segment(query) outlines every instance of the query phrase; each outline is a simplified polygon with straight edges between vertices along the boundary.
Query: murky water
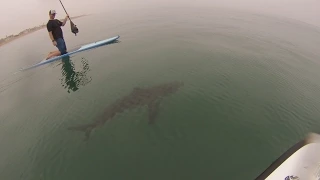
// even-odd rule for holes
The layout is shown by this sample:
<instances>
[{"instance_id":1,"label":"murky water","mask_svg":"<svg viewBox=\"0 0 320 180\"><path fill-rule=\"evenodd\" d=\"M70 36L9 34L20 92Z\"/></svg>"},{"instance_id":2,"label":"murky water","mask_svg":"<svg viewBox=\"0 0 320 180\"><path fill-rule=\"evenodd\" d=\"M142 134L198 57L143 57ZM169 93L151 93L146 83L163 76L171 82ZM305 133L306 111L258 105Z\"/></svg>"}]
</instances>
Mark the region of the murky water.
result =
<instances>
[{"instance_id":1,"label":"murky water","mask_svg":"<svg viewBox=\"0 0 320 180\"><path fill-rule=\"evenodd\" d=\"M202 9L153 9L143 11L97 14L74 20L80 31L76 37L70 31L69 26L64 27L67 45L71 48L98 40L120 35L119 43L109 45L77 54L72 57L20 73L14 74L19 68L39 62L54 48L50 42L45 29L22 38L0 48L1 76L0 89L0 179L56 179L63 180L78 179L250 179L254 179L274 160L309 131L319 131L320 106L319 57L320 33L318 29L291 21L263 16L225 11L210 11ZM167 94L158 85L169 83L175 81L182 81L184 85L174 92ZM95 124L90 136L85 142L85 131L69 131L69 127L88 124ZM154 124L149 124L150 112L156 114Z\"/></svg>"}]
</instances>

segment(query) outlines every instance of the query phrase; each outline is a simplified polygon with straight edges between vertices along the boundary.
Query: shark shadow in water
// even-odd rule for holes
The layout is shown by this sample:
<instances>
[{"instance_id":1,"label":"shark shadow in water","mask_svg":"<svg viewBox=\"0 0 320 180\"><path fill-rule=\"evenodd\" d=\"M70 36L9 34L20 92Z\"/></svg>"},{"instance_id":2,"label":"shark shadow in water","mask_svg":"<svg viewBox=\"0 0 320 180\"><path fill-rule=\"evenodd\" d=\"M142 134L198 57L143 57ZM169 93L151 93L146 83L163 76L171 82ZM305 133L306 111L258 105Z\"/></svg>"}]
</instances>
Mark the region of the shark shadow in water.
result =
<instances>
[{"instance_id":1,"label":"shark shadow in water","mask_svg":"<svg viewBox=\"0 0 320 180\"><path fill-rule=\"evenodd\" d=\"M93 122L86 124L73 127L69 127L68 130L82 131L85 132L86 140L88 139L92 130L100 126L102 126L108 121L118 114L130 109L136 108L140 106L147 106L148 110L148 114L149 124L153 124L157 115L160 102L162 98L176 92L176 91L185 84L182 82L175 81L173 82L167 83L147 88L134 88L131 93L116 101L107 107L102 114L95 118Z\"/></svg>"}]
</instances>

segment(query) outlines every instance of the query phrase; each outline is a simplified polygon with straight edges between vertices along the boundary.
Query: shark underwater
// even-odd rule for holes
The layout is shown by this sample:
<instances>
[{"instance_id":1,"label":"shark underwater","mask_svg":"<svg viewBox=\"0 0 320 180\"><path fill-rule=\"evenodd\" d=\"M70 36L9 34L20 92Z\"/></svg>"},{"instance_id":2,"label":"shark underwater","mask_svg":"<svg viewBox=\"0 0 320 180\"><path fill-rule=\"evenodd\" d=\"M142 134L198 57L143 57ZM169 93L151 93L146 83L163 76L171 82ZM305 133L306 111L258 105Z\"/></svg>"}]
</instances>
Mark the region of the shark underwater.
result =
<instances>
[{"instance_id":1,"label":"shark underwater","mask_svg":"<svg viewBox=\"0 0 320 180\"><path fill-rule=\"evenodd\" d=\"M97 117L90 123L73 127L69 127L68 130L80 131L85 132L86 139L88 139L92 130L100 126L102 126L108 121L118 114L131 109L136 108L140 106L147 106L148 110L148 123L153 124L158 113L159 105L162 98L176 92L181 87L185 84L179 81L173 81L173 82L161 84L154 86L146 88L139 88L137 87L132 90L131 93L117 100L108 106L104 111L104 112Z\"/></svg>"}]
</instances>

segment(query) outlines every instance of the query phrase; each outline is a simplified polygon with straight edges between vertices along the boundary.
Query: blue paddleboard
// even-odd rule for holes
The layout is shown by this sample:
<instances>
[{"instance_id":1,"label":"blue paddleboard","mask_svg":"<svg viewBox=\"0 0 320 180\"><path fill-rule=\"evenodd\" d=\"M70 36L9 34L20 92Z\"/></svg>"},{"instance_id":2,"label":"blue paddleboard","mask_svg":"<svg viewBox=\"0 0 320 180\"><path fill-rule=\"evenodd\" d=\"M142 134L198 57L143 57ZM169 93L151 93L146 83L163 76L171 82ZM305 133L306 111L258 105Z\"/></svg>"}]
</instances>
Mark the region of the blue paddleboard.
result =
<instances>
[{"instance_id":1,"label":"blue paddleboard","mask_svg":"<svg viewBox=\"0 0 320 180\"><path fill-rule=\"evenodd\" d=\"M57 56L47 60L43 60L40 62L29 67L25 68L21 68L20 70L25 70L40 66L46 64L60 59L64 57L69 56L76 53L87 50L101 46L106 44L111 43L118 39L120 37L119 35L117 36L103 40L99 41L84 45L77 49L73 51L72 51L60 56Z\"/></svg>"}]
</instances>

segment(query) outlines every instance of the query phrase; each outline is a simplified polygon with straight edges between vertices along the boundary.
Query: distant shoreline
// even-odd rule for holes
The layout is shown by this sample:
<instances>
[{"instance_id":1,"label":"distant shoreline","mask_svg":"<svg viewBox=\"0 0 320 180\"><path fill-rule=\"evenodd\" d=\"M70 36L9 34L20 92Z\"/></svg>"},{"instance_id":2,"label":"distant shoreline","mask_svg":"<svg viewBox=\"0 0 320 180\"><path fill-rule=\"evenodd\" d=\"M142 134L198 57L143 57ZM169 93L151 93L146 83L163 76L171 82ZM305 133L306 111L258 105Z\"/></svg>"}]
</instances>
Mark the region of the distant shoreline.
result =
<instances>
[{"instance_id":1,"label":"distant shoreline","mask_svg":"<svg viewBox=\"0 0 320 180\"><path fill-rule=\"evenodd\" d=\"M44 22L43 24L32 28L26 29L22 31L18 34L14 35L10 35L1 39L0 40L0 47L9 43L19 38L32 33L37 31L46 27L46 25ZM89 16L86 14L85 15L81 15L72 17L70 17L72 20L78 18L85 16ZM62 20L64 19L59 19Z\"/></svg>"}]
</instances>

